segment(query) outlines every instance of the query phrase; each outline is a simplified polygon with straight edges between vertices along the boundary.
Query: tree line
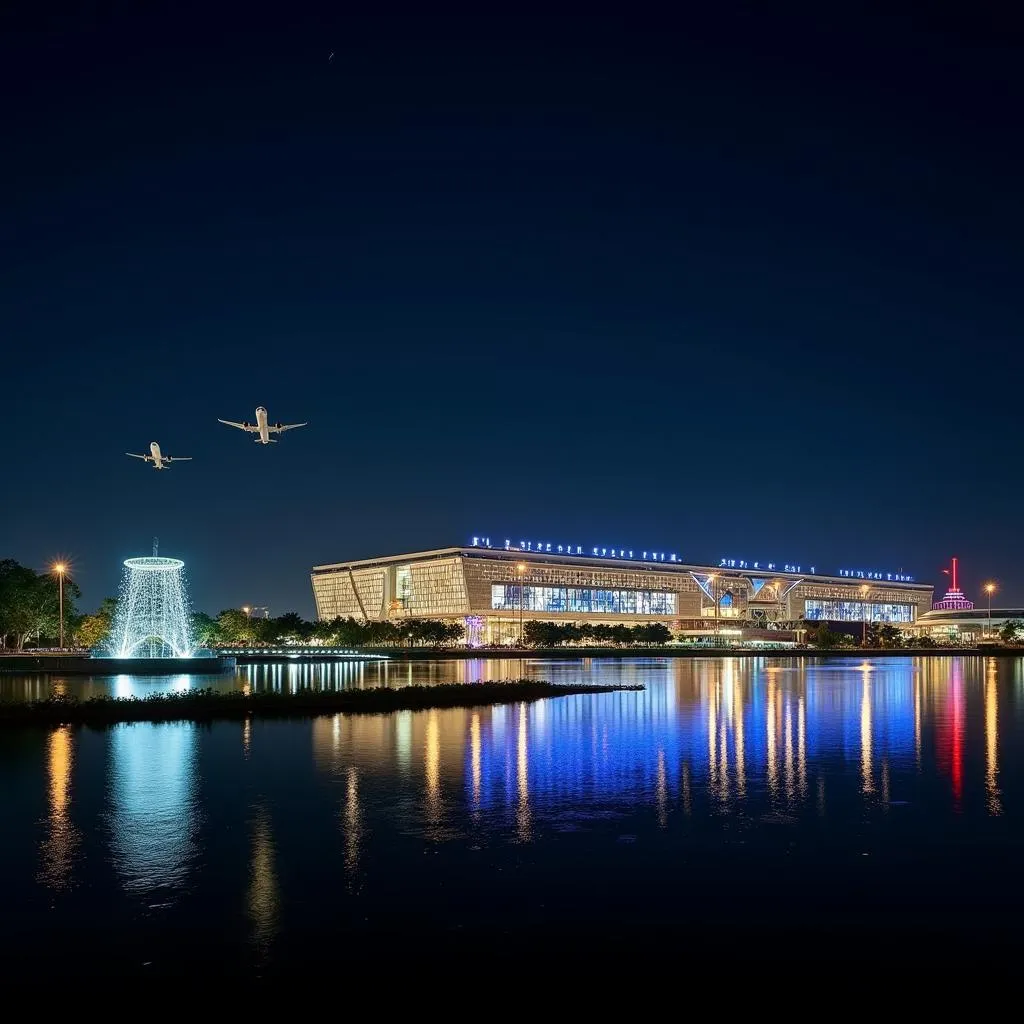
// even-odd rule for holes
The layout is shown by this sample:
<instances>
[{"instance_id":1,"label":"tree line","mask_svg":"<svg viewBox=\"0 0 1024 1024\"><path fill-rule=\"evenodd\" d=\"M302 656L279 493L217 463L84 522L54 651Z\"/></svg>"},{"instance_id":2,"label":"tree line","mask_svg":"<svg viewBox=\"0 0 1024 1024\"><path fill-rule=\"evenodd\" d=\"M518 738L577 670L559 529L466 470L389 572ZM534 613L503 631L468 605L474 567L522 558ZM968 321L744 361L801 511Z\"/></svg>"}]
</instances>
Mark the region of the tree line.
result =
<instances>
[{"instance_id":1,"label":"tree line","mask_svg":"<svg viewBox=\"0 0 1024 1024\"><path fill-rule=\"evenodd\" d=\"M888 623L869 623L866 630L866 647L872 649L929 648L937 646L936 641L928 636L906 638L898 627ZM825 650L861 647L860 639L851 634L830 629L827 622L821 622L808 631L806 640L810 646Z\"/></svg>"},{"instance_id":2,"label":"tree line","mask_svg":"<svg viewBox=\"0 0 1024 1024\"><path fill-rule=\"evenodd\" d=\"M390 621L360 621L351 617L311 622L292 612L273 618L251 618L238 608L223 611L214 619L202 614L194 616L194 637L199 645L212 647L253 644L312 643L343 647L422 646L442 646L457 643L465 637L465 629L462 623L418 618Z\"/></svg>"},{"instance_id":3,"label":"tree line","mask_svg":"<svg viewBox=\"0 0 1024 1024\"><path fill-rule=\"evenodd\" d=\"M427 619L414 619L362 622L350 617L311 622L292 612L269 618L253 617L241 609L224 609L215 618L201 611L192 615L193 639L199 647L236 646L240 645L319 644L344 647L441 646L457 644L465 638L465 628L461 623ZM10 559L0 560L0 650L22 651L31 642L37 647L56 646L60 632L59 578L53 572L37 572ZM585 643L603 646L656 646L672 642L673 635L664 623L643 623L636 626L548 622L530 619L523 625L523 642L529 646L546 648ZM118 603L117 598L106 598L94 614L79 614L80 589L72 579L64 577L64 630L67 644L88 650L102 647L110 635ZM868 623L867 646L874 649L937 646L930 636L906 638L898 626L887 623ZM831 630L827 623L802 622L779 624L789 628L808 627L807 644L823 649L859 646L859 637ZM1001 627L999 636L1006 643L1018 642L1024 632L1024 621L1010 620Z\"/></svg>"},{"instance_id":4,"label":"tree line","mask_svg":"<svg viewBox=\"0 0 1024 1024\"><path fill-rule=\"evenodd\" d=\"M292 611L276 617L251 617L243 609L223 609L215 618L201 611L192 614L192 638L198 647L272 646L290 644L310 644L345 647L415 646L441 646L455 644L463 639L465 630L462 624L428 619L410 619L397 622L361 622L350 617L324 621L308 621ZM107 598L95 616L86 616L75 635L83 647L101 647L109 635L117 605L116 599Z\"/></svg>"},{"instance_id":5,"label":"tree line","mask_svg":"<svg viewBox=\"0 0 1024 1024\"><path fill-rule=\"evenodd\" d=\"M523 640L526 645L547 648L569 644L592 643L599 646L664 645L672 640L672 633L664 623L645 623L634 626L597 624L561 623L536 620L528 620L523 627Z\"/></svg>"}]
</instances>

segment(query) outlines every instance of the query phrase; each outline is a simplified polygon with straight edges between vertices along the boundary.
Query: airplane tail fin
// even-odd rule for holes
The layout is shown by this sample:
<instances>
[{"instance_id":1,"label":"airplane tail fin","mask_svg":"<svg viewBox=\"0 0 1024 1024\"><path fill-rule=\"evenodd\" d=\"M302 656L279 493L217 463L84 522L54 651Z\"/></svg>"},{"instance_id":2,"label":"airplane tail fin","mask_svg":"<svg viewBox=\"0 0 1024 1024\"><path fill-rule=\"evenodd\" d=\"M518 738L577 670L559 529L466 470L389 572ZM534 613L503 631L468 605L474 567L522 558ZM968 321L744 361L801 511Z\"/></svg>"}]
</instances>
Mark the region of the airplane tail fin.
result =
<instances>
[{"instance_id":1,"label":"airplane tail fin","mask_svg":"<svg viewBox=\"0 0 1024 1024\"><path fill-rule=\"evenodd\" d=\"M268 443L277 443L277 439L272 438L268 438ZM263 443L261 438L257 437L255 440L256 443Z\"/></svg>"}]
</instances>

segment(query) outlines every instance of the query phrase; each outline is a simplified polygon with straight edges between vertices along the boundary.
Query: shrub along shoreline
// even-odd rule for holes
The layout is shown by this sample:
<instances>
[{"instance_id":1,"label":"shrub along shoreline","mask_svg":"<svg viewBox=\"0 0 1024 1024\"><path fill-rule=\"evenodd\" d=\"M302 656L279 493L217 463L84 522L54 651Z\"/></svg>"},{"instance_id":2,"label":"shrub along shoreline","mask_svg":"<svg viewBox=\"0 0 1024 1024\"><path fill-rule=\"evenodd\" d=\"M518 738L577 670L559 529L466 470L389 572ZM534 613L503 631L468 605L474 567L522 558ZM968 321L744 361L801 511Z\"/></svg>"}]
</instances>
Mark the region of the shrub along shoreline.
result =
<instances>
[{"instance_id":1,"label":"shrub along shoreline","mask_svg":"<svg viewBox=\"0 0 1024 1024\"><path fill-rule=\"evenodd\" d=\"M31 725L51 726L77 724L101 726L130 722L241 720L248 718L304 718L333 714L377 714L397 711L474 707L532 701L559 696L643 690L643 685L554 684L536 680L513 680L500 682L462 683L334 691L303 689L293 693L245 693L241 691L217 692L210 689L156 694L145 697L94 697L84 701L61 695L34 702L0 701L0 728Z\"/></svg>"}]
</instances>

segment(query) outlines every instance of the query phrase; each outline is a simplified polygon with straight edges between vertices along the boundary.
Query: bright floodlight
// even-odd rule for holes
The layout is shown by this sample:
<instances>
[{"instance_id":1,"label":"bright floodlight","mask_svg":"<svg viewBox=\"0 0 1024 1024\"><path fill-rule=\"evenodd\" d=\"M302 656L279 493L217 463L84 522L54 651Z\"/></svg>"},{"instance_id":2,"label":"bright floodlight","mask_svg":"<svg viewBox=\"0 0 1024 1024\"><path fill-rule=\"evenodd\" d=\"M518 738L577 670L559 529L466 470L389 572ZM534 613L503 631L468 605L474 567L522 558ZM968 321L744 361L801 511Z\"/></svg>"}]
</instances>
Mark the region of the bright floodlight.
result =
<instances>
[{"instance_id":1,"label":"bright floodlight","mask_svg":"<svg viewBox=\"0 0 1024 1024\"><path fill-rule=\"evenodd\" d=\"M110 648L115 657L186 658L193 656L194 647L191 632L191 620L184 578L184 563L177 559L153 556L126 559L119 600L111 635Z\"/></svg>"}]
</instances>

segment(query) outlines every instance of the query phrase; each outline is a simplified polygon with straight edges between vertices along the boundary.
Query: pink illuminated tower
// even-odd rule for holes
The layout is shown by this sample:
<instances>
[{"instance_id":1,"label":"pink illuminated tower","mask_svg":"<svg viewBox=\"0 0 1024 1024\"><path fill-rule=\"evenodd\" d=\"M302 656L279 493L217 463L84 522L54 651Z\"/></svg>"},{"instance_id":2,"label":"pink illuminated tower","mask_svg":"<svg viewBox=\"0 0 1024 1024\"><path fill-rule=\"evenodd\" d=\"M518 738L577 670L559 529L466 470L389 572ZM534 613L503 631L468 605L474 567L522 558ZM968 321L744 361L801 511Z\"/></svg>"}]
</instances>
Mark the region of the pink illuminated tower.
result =
<instances>
[{"instance_id":1,"label":"pink illuminated tower","mask_svg":"<svg viewBox=\"0 0 1024 1024\"><path fill-rule=\"evenodd\" d=\"M958 559L954 557L950 569L943 569L943 573L951 577L951 585L942 600L933 602L932 610L970 610L974 607L973 603L964 596L958 585Z\"/></svg>"}]
</instances>

